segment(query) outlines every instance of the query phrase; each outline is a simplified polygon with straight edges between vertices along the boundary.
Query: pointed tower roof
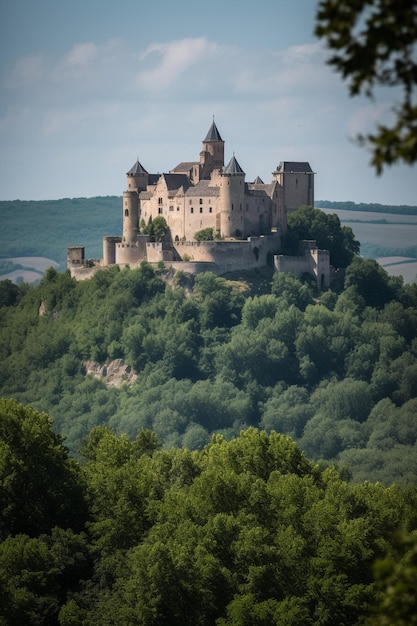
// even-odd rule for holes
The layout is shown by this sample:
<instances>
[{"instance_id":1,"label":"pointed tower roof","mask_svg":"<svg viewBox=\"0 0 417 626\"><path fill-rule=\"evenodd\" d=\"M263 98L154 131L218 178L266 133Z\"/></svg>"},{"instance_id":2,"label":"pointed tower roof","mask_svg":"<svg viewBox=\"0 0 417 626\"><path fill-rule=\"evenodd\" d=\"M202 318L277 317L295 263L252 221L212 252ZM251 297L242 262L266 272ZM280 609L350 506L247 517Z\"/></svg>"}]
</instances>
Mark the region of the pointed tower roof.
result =
<instances>
[{"instance_id":1,"label":"pointed tower roof","mask_svg":"<svg viewBox=\"0 0 417 626\"><path fill-rule=\"evenodd\" d=\"M204 141L205 142L219 141L223 141L218 130L213 118L213 121L208 132Z\"/></svg>"},{"instance_id":2,"label":"pointed tower roof","mask_svg":"<svg viewBox=\"0 0 417 626\"><path fill-rule=\"evenodd\" d=\"M227 165L223 170L223 174L244 174L243 170L236 159L234 155L233 156Z\"/></svg>"},{"instance_id":3,"label":"pointed tower roof","mask_svg":"<svg viewBox=\"0 0 417 626\"><path fill-rule=\"evenodd\" d=\"M138 160L137 160L130 170L127 173L127 175L133 175L144 174L148 174L148 173L143 167Z\"/></svg>"},{"instance_id":4,"label":"pointed tower roof","mask_svg":"<svg viewBox=\"0 0 417 626\"><path fill-rule=\"evenodd\" d=\"M258 175L255 179L253 184L264 184L264 182Z\"/></svg>"}]
</instances>

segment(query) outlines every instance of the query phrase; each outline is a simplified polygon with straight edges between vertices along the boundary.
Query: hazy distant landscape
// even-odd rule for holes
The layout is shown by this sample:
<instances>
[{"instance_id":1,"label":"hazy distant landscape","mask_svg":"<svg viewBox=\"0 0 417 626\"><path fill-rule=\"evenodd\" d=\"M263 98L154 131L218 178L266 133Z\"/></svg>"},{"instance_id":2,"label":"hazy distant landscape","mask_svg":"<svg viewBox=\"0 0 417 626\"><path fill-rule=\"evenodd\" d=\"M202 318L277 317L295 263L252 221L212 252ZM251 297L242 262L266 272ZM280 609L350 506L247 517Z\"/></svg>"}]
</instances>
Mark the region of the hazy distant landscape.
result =
<instances>
[{"instance_id":1,"label":"hazy distant landscape","mask_svg":"<svg viewBox=\"0 0 417 626\"><path fill-rule=\"evenodd\" d=\"M415 282L417 275L417 209L410 207L415 209L415 214L389 213L382 212L349 210L319 207L327 213L337 213L343 225L351 227L355 234L356 239L361 242L361 256L376 259L386 270L389 274L397 276L402 275L406 283ZM320 206L320 201L316 206Z\"/></svg>"},{"instance_id":2,"label":"hazy distant landscape","mask_svg":"<svg viewBox=\"0 0 417 626\"><path fill-rule=\"evenodd\" d=\"M66 266L66 250L68 246L81 245L85 247L87 258L100 258L102 254L102 239L104 235L119 235L122 230L121 210L122 198L118 196L100 196L89 198L66 198L53 201L0 201L0 279L8 278L15 282L36 282L48 267L53 266L60 271L64 271ZM335 202L318 200L315 205L327 213L338 213L342 223L352 228L361 245L361 256L375 259L392 275L402 275L407 283L415 281L417 274L417 207L376 205Z\"/></svg>"}]
</instances>

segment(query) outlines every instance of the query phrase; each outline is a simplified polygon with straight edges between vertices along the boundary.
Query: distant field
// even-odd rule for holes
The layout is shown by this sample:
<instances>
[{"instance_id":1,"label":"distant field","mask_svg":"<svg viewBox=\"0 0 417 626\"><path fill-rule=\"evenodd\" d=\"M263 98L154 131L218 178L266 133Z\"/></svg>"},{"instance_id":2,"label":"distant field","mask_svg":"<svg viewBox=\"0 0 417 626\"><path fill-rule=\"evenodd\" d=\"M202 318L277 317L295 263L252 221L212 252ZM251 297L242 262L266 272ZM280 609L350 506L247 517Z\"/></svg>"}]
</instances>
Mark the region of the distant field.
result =
<instances>
[{"instance_id":1,"label":"distant field","mask_svg":"<svg viewBox=\"0 0 417 626\"><path fill-rule=\"evenodd\" d=\"M45 271L51 266L56 268L60 267L58 263L50 259L43 257L15 257L2 260L8 262L13 266L19 267L11 271L0 275L0 280L10 280L16 283L22 282L33 283L41 279Z\"/></svg>"},{"instance_id":2,"label":"distant field","mask_svg":"<svg viewBox=\"0 0 417 626\"><path fill-rule=\"evenodd\" d=\"M417 215L408 215L384 213L380 213L364 211L356 211L333 209L316 207L327 213L336 213L342 222L364 222L369 223L386 222L400 224L412 224L417 225Z\"/></svg>"},{"instance_id":3,"label":"distant field","mask_svg":"<svg viewBox=\"0 0 417 626\"><path fill-rule=\"evenodd\" d=\"M356 238L361 244L361 254L366 257L376 259L390 275L403 276L405 282L410 283L416 281L417 275L417 216L361 211L352 211L326 208L322 211L329 213L336 213L339 217L342 224L352 228Z\"/></svg>"},{"instance_id":4,"label":"distant field","mask_svg":"<svg viewBox=\"0 0 417 626\"><path fill-rule=\"evenodd\" d=\"M396 276L402 276L405 283L409 283L416 282L417 278L417 259L409 259L407 258L401 261L393 262L392 261L393 258L399 259L403 257L381 257L376 259L379 264L391 275Z\"/></svg>"}]
</instances>

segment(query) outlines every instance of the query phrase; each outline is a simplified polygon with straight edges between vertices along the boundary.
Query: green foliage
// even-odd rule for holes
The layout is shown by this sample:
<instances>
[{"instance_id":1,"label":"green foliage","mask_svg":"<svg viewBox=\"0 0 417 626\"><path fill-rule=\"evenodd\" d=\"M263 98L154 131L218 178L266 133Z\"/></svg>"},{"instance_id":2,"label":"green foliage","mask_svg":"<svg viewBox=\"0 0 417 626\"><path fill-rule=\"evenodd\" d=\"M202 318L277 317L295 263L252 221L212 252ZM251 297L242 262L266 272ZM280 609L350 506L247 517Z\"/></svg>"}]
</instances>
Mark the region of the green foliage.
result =
<instances>
[{"instance_id":1,"label":"green foliage","mask_svg":"<svg viewBox=\"0 0 417 626\"><path fill-rule=\"evenodd\" d=\"M142 429L134 440L102 426L94 428L82 444L82 467L69 459L51 428L50 418L10 401L3 401L9 422L2 429L2 442L32 471L26 476L34 493L24 493L33 508L40 505L36 477L41 476L44 492L54 495L55 520L33 525L31 537L16 527L15 516L7 516L8 505L1 507L4 532L0 542L0 624L110 625L115 624L181 625L242 624L312 624L353 626L371 617L377 625L388 617L400 625L412 614L415 604L414 580L415 552L414 542L405 554L393 559L392 534L400 530L409 534L416 525L417 489L386 488L379 484L351 485L343 481L333 466L323 470L310 461L291 438L249 427L229 442L219 433L198 453L183 449L162 450L154 433ZM2 476L0 485L7 488L18 464L10 457L4 465L13 472ZM88 504L88 517L73 498L74 482ZM305 400L299 390L293 389L286 402ZM187 429L191 439L202 435L196 424ZM13 500L21 505L19 485L14 484ZM44 472L46 462L51 456L59 462ZM70 470L71 479L57 484L64 471ZM374 563L378 586L371 575ZM68 503L74 512L68 516Z\"/></svg>"},{"instance_id":2,"label":"green foliage","mask_svg":"<svg viewBox=\"0 0 417 626\"><path fill-rule=\"evenodd\" d=\"M140 232L143 234L148 235L152 237L157 241L161 241L163 237L164 237L168 230L168 226L164 217L162 216L158 216L153 219L150 215L147 225L143 219L141 219L140 224Z\"/></svg>"},{"instance_id":3,"label":"green foliage","mask_svg":"<svg viewBox=\"0 0 417 626\"><path fill-rule=\"evenodd\" d=\"M288 231L284 243L284 247L291 253L296 253L298 242L302 240L315 240L319 248L330 251L330 263L335 267L347 267L355 255L359 253L360 244L355 240L353 230L346 226L341 226L339 217L335 214L328 214L321 210L308 206L302 206L296 211L288 215Z\"/></svg>"},{"instance_id":4,"label":"green foliage","mask_svg":"<svg viewBox=\"0 0 417 626\"><path fill-rule=\"evenodd\" d=\"M386 271L375 261L370 259L363 259L360 257L356 257L347 269L345 277L345 288L353 286L364 299L367 305L372 307L381 308L390 301L395 299L402 285L401 279L394 277L390 277Z\"/></svg>"},{"instance_id":5,"label":"green foliage","mask_svg":"<svg viewBox=\"0 0 417 626\"><path fill-rule=\"evenodd\" d=\"M328 292L317 298L306 284L288 274L276 274L251 292L247 284L205 273L178 281L145 263L135 270L114 268L98 271L91 280L79 282L51 268L37 287L20 288L15 304L1 308L0 353L0 393L52 415L55 431L65 437L72 454L77 454L82 441L95 426L106 426L134 440L139 430L148 429L155 433L164 449L183 446L191 450L202 448L216 432L228 439L238 436L240 430L251 425L279 431L294 438L312 458L342 463L354 480L377 479L388 484L394 481L414 482L417 470L414 460L417 432L409 425L417 392L417 293L415 287L390 278L372 262L358 258L346 269L346 286L342 293ZM135 371L137 382L126 384L123 377L98 379L86 374L86 370L107 373L118 365ZM387 418L373 419L382 401L388 402ZM401 428L393 429L394 420L399 420Z\"/></svg>"},{"instance_id":6,"label":"green foliage","mask_svg":"<svg viewBox=\"0 0 417 626\"><path fill-rule=\"evenodd\" d=\"M194 235L194 239L197 241L210 241L214 240L214 229L212 228L206 228L196 232Z\"/></svg>"},{"instance_id":7,"label":"green foliage","mask_svg":"<svg viewBox=\"0 0 417 626\"><path fill-rule=\"evenodd\" d=\"M12 400L0 399L0 465L1 503L0 538L4 538L8 533L16 534L23 533L33 537L42 532L49 532L54 526L71 527L75 530L83 526L86 511L81 480L77 467L69 457L60 437L52 432L50 418L45 414L19 404Z\"/></svg>"},{"instance_id":8,"label":"green foliage","mask_svg":"<svg viewBox=\"0 0 417 626\"><path fill-rule=\"evenodd\" d=\"M374 569L377 583L382 592L382 595L377 608L370 621L371 626L383 626L387 624L394 626L412 626L417 624L417 594L415 584L417 573L417 540L415 534L397 536L394 543L395 555L387 555L385 559L378 559L374 565Z\"/></svg>"},{"instance_id":9,"label":"green foliage","mask_svg":"<svg viewBox=\"0 0 417 626\"><path fill-rule=\"evenodd\" d=\"M362 0L346 5L330 0L322 0L319 4L317 12L315 34L325 40L332 53L328 61L348 82L350 94L354 96L362 92L372 98L375 89L380 86L401 87L403 100L392 107L393 121L391 125L378 124L377 133L359 137L360 142L368 146L373 154L371 162L379 175L385 166L401 161L412 165L417 159L417 143L416 139L417 109L415 98L417 64L416 59L417 23L415 2L375 2L371 0Z\"/></svg>"}]
</instances>

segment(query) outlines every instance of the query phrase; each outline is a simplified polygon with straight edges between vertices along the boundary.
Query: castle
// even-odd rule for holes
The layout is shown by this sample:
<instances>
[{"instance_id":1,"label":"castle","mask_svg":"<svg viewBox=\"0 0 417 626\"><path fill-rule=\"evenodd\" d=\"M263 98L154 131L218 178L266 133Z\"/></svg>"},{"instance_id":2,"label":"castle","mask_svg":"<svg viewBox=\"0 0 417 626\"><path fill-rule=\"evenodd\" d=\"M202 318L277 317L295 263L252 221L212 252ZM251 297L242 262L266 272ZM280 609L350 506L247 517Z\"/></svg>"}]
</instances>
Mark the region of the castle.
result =
<instances>
[{"instance_id":1,"label":"castle","mask_svg":"<svg viewBox=\"0 0 417 626\"><path fill-rule=\"evenodd\" d=\"M242 269L252 269L274 263L278 271L310 272L315 275L321 288L328 285L328 255L310 243L303 257L277 257L287 226L287 214L303 205L314 205L314 174L308 162L281 161L272 174L272 181L266 184L258 177L252 182L247 182L245 173L234 156L224 165L225 144L213 119L202 146L198 161L182 161L167 173L149 174L138 160L127 173L127 188L123 195L123 232L121 236L104 236L103 241L103 259L85 262L83 246L68 247L67 264L72 275L80 279L89 277L97 268L114 265L133 266L144 260L153 263L159 262L194 273L209 270L219 274ZM157 217L163 217L168 229L159 242L146 232ZM200 231L210 234L210 240L200 240Z\"/></svg>"}]
</instances>

